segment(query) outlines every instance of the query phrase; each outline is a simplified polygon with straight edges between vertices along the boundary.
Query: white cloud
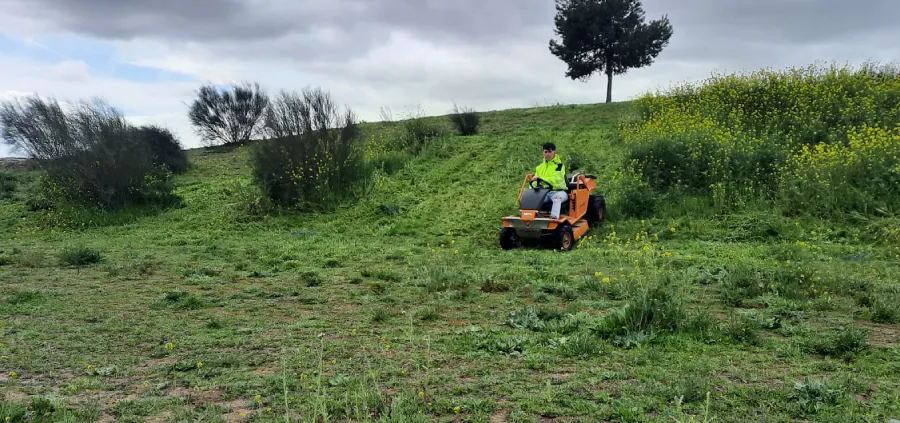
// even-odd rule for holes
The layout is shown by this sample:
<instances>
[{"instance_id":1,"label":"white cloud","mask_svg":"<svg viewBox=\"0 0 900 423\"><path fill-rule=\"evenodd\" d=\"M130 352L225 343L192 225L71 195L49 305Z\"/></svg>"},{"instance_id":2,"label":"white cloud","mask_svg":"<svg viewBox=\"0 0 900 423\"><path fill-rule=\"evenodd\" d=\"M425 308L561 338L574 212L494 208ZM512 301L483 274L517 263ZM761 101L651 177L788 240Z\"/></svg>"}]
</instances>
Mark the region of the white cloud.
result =
<instances>
[{"instance_id":1,"label":"white cloud","mask_svg":"<svg viewBox=\"0 0 900 423\"><path fill-rule=\"evenodd\" d=\"M124 112L129 119L136 122L152 121L162 123L179 134L185 145L194 146L200 145L191 132L186 113L187 109L184 103L190 101L197 84L187 83L146 84L105 77L90 76L83 62L62 61L58 63L43 63L0 54L0 69L4 69L0 78L0 99L7 100L17 97L36 95L47 98L52 97L63 103L89 99L96 96L105 99ZM2 146L0 154L9 154L9 148Z\"/></svg>"},{"instance_id":2,"label":"white cloud","mask_svg":"<svg viewBox=\"0 0 900 423\"><path fill-rule=\"evenodd\" d=\"M49 72L49 76L61 82L76 83L81 83L90 79L90 77L87 64L83 61L71 60L66 60L55 65Z\"/></svg>"}]
</instances>

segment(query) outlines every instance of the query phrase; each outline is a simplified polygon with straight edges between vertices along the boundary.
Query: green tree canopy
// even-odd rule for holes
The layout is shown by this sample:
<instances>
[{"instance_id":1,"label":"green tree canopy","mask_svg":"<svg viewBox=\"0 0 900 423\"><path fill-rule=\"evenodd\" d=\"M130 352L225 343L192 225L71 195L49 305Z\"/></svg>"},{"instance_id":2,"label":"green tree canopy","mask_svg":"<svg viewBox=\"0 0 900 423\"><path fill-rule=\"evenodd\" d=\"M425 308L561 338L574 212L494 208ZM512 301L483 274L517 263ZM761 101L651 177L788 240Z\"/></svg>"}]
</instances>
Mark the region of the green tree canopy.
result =
<instances>
[{"instance_id":1,"label":"green tree canopy","mask_svg":"<svg viewBox=\"0 0 900 423\"><path fill-rule=\"evenodd\" d=\"M623 74L632 68L638 68L650 65L668 43L673 31L667 15L646 24L644 11L640 0L556 0L555 33L561 37L561 42L550 40L550 52L569 65L566 76L572 79L587 80L594 72L602 72L608 76L606 103L612 102L612 76Z\"/></svg>"}]
</instances>

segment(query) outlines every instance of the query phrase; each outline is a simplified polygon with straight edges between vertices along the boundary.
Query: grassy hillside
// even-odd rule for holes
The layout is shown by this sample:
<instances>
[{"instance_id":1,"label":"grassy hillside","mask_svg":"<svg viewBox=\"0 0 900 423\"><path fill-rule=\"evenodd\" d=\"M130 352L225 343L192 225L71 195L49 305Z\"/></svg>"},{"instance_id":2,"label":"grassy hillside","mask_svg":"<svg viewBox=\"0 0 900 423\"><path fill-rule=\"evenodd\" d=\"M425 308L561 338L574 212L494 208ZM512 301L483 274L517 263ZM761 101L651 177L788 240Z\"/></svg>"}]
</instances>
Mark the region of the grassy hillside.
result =
<instances>
[{"instance_id":1,"label":"grassy hillside","mask_svg":"<svg viewBox=\"0 0 900 423\"><path fill-rule=\"evenodd\" d=\"M11 194L0 198L0 356L1 415L15 421L46 411L56 421L313 421L319 416L328 421L703 421L705 414L719 421L880 421L900 417L898 278L900 248L890 240L898 220L880 216L854 221L804 215L789 217L763 204L722 212L702 193L656 192L620 171L634 141L618 131L620 122L637 122L641 110L628 103L512 110L484 114L479 136L443 136L409 159L387 147L403 126L368 124L364 127L374 157L390 157L358 202L327 214L265 216L252 214L247 147L190 151L193 168L176 180L183 207L158 213L123 212L110 216L28 210L28 177L17 174ZM516 212L516 195L523 176L539 163L541 143L554 140L564 158L600 177L598 192L607 195L609 219L570 253L536 249L501 251L496 240L501 216Z\"/></svg>"}]
</instances>

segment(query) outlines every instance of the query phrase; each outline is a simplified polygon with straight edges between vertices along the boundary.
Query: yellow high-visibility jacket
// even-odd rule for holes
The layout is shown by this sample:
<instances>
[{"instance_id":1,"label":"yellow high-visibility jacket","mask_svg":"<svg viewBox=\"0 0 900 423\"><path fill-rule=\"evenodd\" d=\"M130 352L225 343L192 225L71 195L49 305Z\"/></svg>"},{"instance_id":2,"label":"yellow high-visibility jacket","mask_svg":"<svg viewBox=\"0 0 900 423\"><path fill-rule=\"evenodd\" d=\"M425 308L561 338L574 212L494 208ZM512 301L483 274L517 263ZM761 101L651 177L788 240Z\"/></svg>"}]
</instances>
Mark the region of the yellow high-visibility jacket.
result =
<instances>
[{"instance_id":1,"label":"yellow high-visibility jacket","mask_svg":"<svg viewBox=\"0 0 900 423\"><path fill-rule=\"evenodd\" d=\"M535 176L544 180L550 183L554 186L554 190L567 190L567 185L565 179L565 166L557 154L550 161L544 160L541 164L536 167Z\"/></svg>"}]
</instances>

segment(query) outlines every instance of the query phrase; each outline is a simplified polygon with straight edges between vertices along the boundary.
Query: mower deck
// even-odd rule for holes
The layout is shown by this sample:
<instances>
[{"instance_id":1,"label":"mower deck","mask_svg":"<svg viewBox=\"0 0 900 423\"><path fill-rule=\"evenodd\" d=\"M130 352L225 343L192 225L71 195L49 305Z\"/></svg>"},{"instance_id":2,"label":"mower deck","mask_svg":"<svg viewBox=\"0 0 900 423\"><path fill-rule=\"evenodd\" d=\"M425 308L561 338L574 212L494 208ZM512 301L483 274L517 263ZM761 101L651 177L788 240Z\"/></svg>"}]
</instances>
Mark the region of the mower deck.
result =
<instances>
[{"instance_id":1,"label":"mower deck","mask_svg":"<svg viewBox=\"0 0 900 423\"><path fill-rule=\"evenodd\" d=\"M543 235L554 230L561 225L568 224L571 228L576 239L582 237L589 229L589 223L584 219L568 219L564 218L556 219L551 219L548 217L539 217L529 220L525 220L518 216L507 216L502 218L505 227L510 227L515 229L520 238L527 239L538 239Z\"/></svg>"}]
</instances>

